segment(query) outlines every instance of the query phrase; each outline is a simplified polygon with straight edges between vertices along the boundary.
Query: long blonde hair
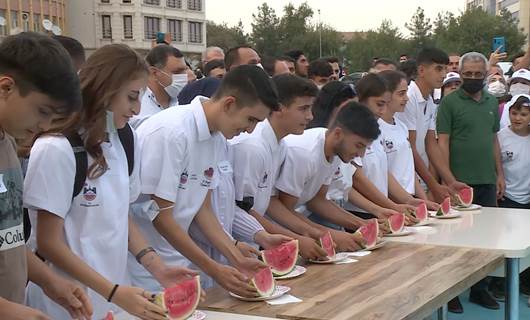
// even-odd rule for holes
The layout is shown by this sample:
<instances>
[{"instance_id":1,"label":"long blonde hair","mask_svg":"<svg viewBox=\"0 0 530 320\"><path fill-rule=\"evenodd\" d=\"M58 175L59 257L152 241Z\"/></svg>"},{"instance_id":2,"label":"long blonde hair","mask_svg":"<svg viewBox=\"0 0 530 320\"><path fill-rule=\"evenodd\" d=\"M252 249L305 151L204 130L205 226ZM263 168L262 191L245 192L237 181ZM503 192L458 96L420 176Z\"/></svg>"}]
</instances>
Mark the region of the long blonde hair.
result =
<instances>
[{"instance_id":1,"label":"long blonde hair","mask_svg":"<svg viewBox=\"0 0 530 320\"><path fill-rule=\"evenodd\" d=\"M108 169L108 165L104 157L101 145L106 139L106 111L110 108L110 103L115 96L126 83L147 74L148 70L145 61L130 47L120 44L111 44L100 48L89 57L79 73L83 100L83 109L73 116L62 133L66 135L84 129L84 146L86 151L95 160L88 168L87 177L93 179L99 177Z\"/></svg>"}]
</instances>

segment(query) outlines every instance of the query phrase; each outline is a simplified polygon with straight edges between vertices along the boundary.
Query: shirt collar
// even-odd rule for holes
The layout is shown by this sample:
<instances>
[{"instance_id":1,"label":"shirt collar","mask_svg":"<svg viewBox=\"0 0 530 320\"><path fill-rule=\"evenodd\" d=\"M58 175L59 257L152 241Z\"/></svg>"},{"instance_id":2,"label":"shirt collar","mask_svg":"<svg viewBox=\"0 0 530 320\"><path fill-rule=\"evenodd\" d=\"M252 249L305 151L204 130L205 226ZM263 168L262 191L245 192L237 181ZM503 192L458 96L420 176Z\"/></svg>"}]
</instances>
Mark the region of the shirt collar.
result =
<instances>
[{"instance_id":1,"label":"shirt collar","mask_svg":"<svg viewBox=\"0 0 530 320\"><path fill-rule=\"evenodd\" d=\"M162 110L165 109L157 100L155 95L151 89L147 85L144 95L154 104L159 108ZM177 99L170 97L168 108L171 107L178 105L178 103Z\"/></svg>"},{"instance_id":2,"label":"shirt collar","mask_svg":"<svg viewBox=\"0 0 530 320\"><path fill-rule=\"evenodd\" d=\"M263 139L263 140L266 144L270 148L272 152L274 152L278 149L279 145L279 143L273 128L272 127L268 119L265 119L265 120L258 124L261 130L261 135Z\"/></svg>"},{"instance_id":3,"label":"shirt collar","mask_svg":"<svg viewBox=\"0 0 530 320\"><path fill-rule=\"evenodd\" d=\"M474 99L470 96L466 94L462 88L460 88L456 90L458 94L462 99L466 99L474 102L480 104L490 99L491 98L493 98L487 91L483 89L482 92L482 94L480 100L478 101Z\"/></svg>"},{"instance_id":4,"label":"shirt collar","mask_svg":"<svg viewBox=\"0 0 530 320\"><path fill-rule=\"evenodd\" d=\"M421 103L427 102L427 101L423 96L420 89L419 88L415 81L411 81L409 87L411 91L411 93L415 96L417 101Z\"/></svg>"},{"instance_id":5,"label":"shirt collar","mask_svg":"<svg viewBox=\"0 0 530 320\"><path fill-rule=\"evenodd\" d=\"M212 135L210 131L204 110L203 104L202 103L209 100L208 98L201 96L196 96L191 103L192 109L193 114L197 128L199 141L203 141L212 138Z\"/></svg>"}]
</instances>

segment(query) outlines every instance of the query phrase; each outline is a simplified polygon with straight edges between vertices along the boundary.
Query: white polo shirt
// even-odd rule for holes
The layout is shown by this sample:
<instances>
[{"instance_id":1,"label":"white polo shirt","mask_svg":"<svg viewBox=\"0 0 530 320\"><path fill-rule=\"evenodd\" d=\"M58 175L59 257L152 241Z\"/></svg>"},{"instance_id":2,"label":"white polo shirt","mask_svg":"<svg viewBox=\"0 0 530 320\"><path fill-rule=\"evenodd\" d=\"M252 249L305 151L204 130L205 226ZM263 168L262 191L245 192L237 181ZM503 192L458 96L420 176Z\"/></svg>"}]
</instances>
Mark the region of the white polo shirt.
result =
<instances>
[{"instance_id":1,"label":"white polo shirt","mask_svg":"<svg viewBox=\"0 0 530 320\"><path fill-rule=\"evenodd\" d=\"M333 156L330 162L325 158L324 147L326 128L312 128L304 131L303 135L290 135L283 139L286 147L286 156L281 169L276 185L277 189L290 195L298 198L296 208L300 207L315 197L317 193L323 185L330 185L335 174L339 166L340 160L338 156ZM306 215L311 214L305 210L299 209Z\"/></svg>"},{"instance_id":2,"label":"white polo shirt","mask_svg":"<svg viewBox=\"0 0 530 320\"><path fill-rule=\"evenodd\" d=\"M141 156L142 162L140 174L142 183L142 194L147 195L154 195L165 200L174 202L173 217L183 230L187 232L191 223L204 201L209 189L214 189L217 185L219 157L223 151L224 138L220 132L211 133L206 118L202 104L207 98L198 96L189 105L166 109L149 118L141 125L137 131L142 152ZM166 263L173 265L189 266L190 262L170 245L155 229L152 223L159 212L148 212L136 211L135 215L137 223L149 242ZM150 290L157 290L161 287L146 271L143 267L133 261L129 266L134 283Z\"/></svg>"},{"instance_id":3,"label":"white polo shirt","mask_svg":"<svg viewBox=\"0 0 530 320\"><path fill-rule=\"evenodd\" d=\"M139 114L134 116L130 119L129 123L132 127L136 129L142 123L151 116L165 109L167 109L159 104L154 94L151 89L147 87L145 92L141 98L141 106ZM179 105L177 99L170 98L170 100L168 108Z\"/></svg>"},{"instance_id":4,"label":"white polo shirt","mask_svg":"<svg viewBox=\"0 0 530 320\"><path fill-rule=\"evenodd\" d=\"M415 194L415 177L416 177L412 150L408 138L409 136L407 127L398 119L394 118L394 124L389 124L380 118L378 121L383 143L384 150L387 156L388 164L388 171L392 173L401 186L410 194Z\"/></svg>"},{"instance_id":5,"label":"white polo shirt","mask_svg":"<svg viewBox=\"0 0 530 320\"><path fill-rule=\"evenodd\" d=\"M420 90L415 82L411 80L408 90L408 96L409 100L405 108L404 112L399 112L395 114L395 117L403 122L409 131L416 131L416 149L427 167L430 165L425 146L425 140L428 130L436 130L435 121L437 107L429 93L427 100L423 97Z\"/></svg>"},{"instance_id":6,"label":"white polo shirt","mask_svg":"<svg viewBox=\"0 0 530 320\"><path fill-rule=\"evenodd\" d=\"M328 189L327 198L335 202L342 207L344 207L345 203L349 201L349 191L351 190L353 183L353 176L358 168L351 163L345 163L340 161L337 169L334 173L334 175Z\"/></svg>"},{"instance_id":7,"label":"white polo shirt","mask_svg":"<svg viewBox=\"0 0 530 320\"><path fill-rule=\"evenodd\" d=\"M497 133L501 151L501 159L503 167L506 184L506 188L505 195L510 199L519 203L525 204L530 203L530 135L525 137L517 135L509 127L501 130Z\"/></svg>"},{"instance_id":8,"label":"white polo shirt","mask_svg":"<svg viewBox=\"0 0 530 320\"><path fill-rule=\"evenodd\" d=\"M279 168L284 159L286 150L283 143L279 142L269 121L267 119L257 124L252 134L244 133L230 140L234 154L234 179L236 200L240 201L247 197L254 197L254 202L253 209L257 212L262 215L266 213L278 174Z\"/></svg>"}]
</instances>

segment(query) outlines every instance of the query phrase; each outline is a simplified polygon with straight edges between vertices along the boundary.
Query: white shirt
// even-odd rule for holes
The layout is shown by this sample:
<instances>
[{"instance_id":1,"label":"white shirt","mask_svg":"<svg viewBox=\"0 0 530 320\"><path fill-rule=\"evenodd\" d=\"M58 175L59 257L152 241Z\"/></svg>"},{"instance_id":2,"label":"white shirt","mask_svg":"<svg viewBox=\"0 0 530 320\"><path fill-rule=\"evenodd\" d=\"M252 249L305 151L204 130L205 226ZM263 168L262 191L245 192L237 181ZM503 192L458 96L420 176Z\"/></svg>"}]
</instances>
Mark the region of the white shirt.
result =
<instances>
[{"instance_id":1,"label":"white shirt","mask_svg":"<svg viewBox=\"0 0 530 320\"><path fill-rule=\"evenodd\" d=\"M254 197L254 202L253 209L260 214L264 215L269 205L270 200L279 171L279 168L285 157L285 147L283 143L279 143L268 119L258 123L252 134L244 133L230 140L234 153L234 181L236 193L236 200L240 201L247 197Z\"/></svg>"},{"instance_id":2,"label":"white shirt","mask_svg":"<svg viewBox=\"0 0 530 320\"><path fill-rule=\"evenodd\" d=\"M505 193L508 198L519 203L525 204L530 203L530 135L525 137L516 135L509 127L503 129L498 132L498 136L501 152L501 157L506 184L506 189Z\"/></svg>"},{"instance_id":3,"label":"white shirt","mask_svg":"<svg viewBox=\"0 0 530 320\"><path fill-rule=\"evenodd\" d=\"M333 156L330 162L327 160L324 152L324 147L326 128L312 128L304 131L303 135L290 135L283 139L286 146L286 156L276 183L276 188L281 191L298 198L296 208L298 208L314 198L323 185L330 185L339 165L340 160L338 156ZM311 214L304 210L297 210L307 215Z\"/></svg>"},{"instance_id":4,"label":"white shirt","mask_svg":"<svg viewBox=\"0 0 530 320\"><path fill-rule=\"evenodd\" d=\"M220 155L217 167L219 171L219 182L217 188L212 191L212 207L216 215L219 222L229 237L249 243L253 243L255 234L264 229L256 219L236 206L235 201L235 193L233 181L233 169L231 164L232 154L230 146L226 143L222 155ZM228 264L227 259L211 243L203 233L194 221L190 226L189 232L192 237L199 247L201 247L210 258L222 264ZM201 283L204 289L206 289L214 286L214 280L202 271L201 274Z\"/></svg>"},{"instance_id":5,"label":"white shirt","mask_svg":"<svg viewBox=\"0 0 530 320\"><path fill-rule=\"evenodd\" d=\"M405 108L404 112L399 112L395 114L395 117L402 121L409 131L416 131L416 148L419 154L426 166L429 166L429 160L426 152L425 143L425 139L428 131L437 129L435 121L437 107L432 98L429 94L427 100L423 97L420 90L415 82L411 80L408 90L408 96L409 100Z\"/></svg>"},{"instance_id":6,"label":"white shirt","mask_svg":"<svg viewBox=\"0 0 530 320\"><path fill-rule=\"evenodd\" d=\"M365 155L362 159L362 163L363 171L366 176L374 185L378 190L386 196L388 196L388 161L383 145L382 134L380 134L377 139L373 141L371 145L367 147ZM353 211L366 212L366 211L348 202L345 205L345 209Z\"/></svg>"},{"instance_id":7,"label":"white shirt","mask_svg":"<svg viewBox=\"0 0 530 320\"><path fill-rule=\"evenodd\" d=\"M187 232L191 223L204 201L209 189L214 189L217 183L219 156L223 151L224 138L220 132L211 133L206 118L202 104L207 98L198 96L189 105L164 110L146 120L138 129L138 135L141 148L142 166L141 165L142 194L155 196L174 203L173 217L183 230ZM157 232L152 223L159 212L147 212L135 211L135 220L148 241L168 265L190 266L190 261L177 251ZM130 259L129 268L134 284L153 291L161 289L159 284L147 273L145 269Z\"/></svg>"},{"instance_id":8,"label":"white shirt","mask_svg":"<svg viewBox=\"0 0 530 320\"><path fill-rule=\"evenodd\" d=\"M155 95L149 87L147 87L145 92L141 98L141 106L139 114L134 116L130 119L129 123L133 128L137 128L147 119L151 116L165 109L157 100ZM168 108L179 105L177 99L171 98L170 99Z\"/></svg>"},{"instance_id":9,"label":"white shirt","mask_svg":"<svg viewBox=\"0 0 530 320\"><path fill-rule=\"evenodd\" d=\"M111 282L123 285L129 285L127 270L129 204L137 199L140 191L139 174L140 161L138 144L135 140L135 163L132 175L129 175L126 155L118 136L116 132L110 135L110 142L100 145L109 168L101 177L94 179L87 178L84 186L80 193L72 200L72 195L76 169L75 159L72 147L65 137L47 136L37 139L32 149L24 186L24 204L31 209L30 216L34 231L37 230L36 209L45 210L64 219L64 235L66 243L71 251L96 271ZM30 306L41 310L54 319L71 319L64 309L47 298L39 287L32 283L28 286L27 297ZM106 302L106 298L88 288L88 295L94 307L93 319L102 319L109 310L120 310L114 304ZM52 265L50 266L64 277L72 278ZM87 153L89 168L93 161L92 157ZM32 242L35 247L36 237L32 234Z\"/></svg>"},{"instance_id":10,"label":"white shirt","mask_svg":"<svg viewBox=\"0 0 530 320\"><path fill-rule=\"evenodd\" d=\"M353 176L358 168L351 163L345 163L340 161L337 169L334 174L332 181L329 186L327 194L327 198L337 203L342 207L344 207L345 203L349 201L349 191L351 190L353 183Z\"/></svg>"},{"instance_id":11,"label":"white shirt","mask_svg":"<svg viewBox=\"0 0 530 320\"><path fill-rule=\"evenodd\" d=\"M378 121L383 143L383 148L386 153L388 162L388 169L390 173L392 173L401 186L410 194L415 194L415 177L416 177L412 150L408 138L409 136L407 127L398 119L394 118L394 124L389 124L380 118Z\"/></svg>"}]
</instances>

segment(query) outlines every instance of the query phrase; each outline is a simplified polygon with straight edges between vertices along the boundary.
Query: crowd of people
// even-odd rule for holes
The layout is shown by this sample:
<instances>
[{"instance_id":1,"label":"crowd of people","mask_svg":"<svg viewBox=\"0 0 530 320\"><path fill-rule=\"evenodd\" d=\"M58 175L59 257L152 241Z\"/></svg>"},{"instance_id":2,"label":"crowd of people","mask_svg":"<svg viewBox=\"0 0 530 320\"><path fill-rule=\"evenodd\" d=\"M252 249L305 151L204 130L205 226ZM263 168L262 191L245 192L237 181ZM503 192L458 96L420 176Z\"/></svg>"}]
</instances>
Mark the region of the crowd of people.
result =
<instances>
[{"instance_id":1,"label":"crowd of people","mask_svg":"<svg viewBox=\"0 0 530 320\"><path fill-rule=\"evenodd\" d=\"M250 45L223 50L214 46L204 50L199 72L194 72L181 51L168 44L155 45L144 58L124 44L105 45L86 59L83 47L75 39L27 32L5 38L0 45L0 264L0 319L102 319L109 310L126 312L142 319L165 319L165 310L153 302L154 293L200 273L203 289L218 285L241 296L254 296L257 290L247 281L265 265L258 258L260 248L271 248L297 238L301 257L308 259L325 259L327 253L317 244L321 236L329 231L339 252L362 250L363 238L352 232L374 218L380 221L383 232L387 232L383 222L395 212L406 213L407 224L416 222L409 212L424 202L430 210L437 210L442 200L469 186L474 189L474 203L484 206L530 209L530 51L515 57L509 77L497 64L506 56L494 51L488 59L480 53L448 54L439 48L424 48L413 58L402 54L398 61L376 57L369 72L347 75L336 56L311 60L299 49L277 57L262 57ZM503 298L502 279L484 279L471 288L470 301L492 309L500 308L495 298ZM525 272L521 279L521 292L530 292L530 276ZM452 312L464 312L457 297L448 304Z\"/></svg>"}]
</instances>

